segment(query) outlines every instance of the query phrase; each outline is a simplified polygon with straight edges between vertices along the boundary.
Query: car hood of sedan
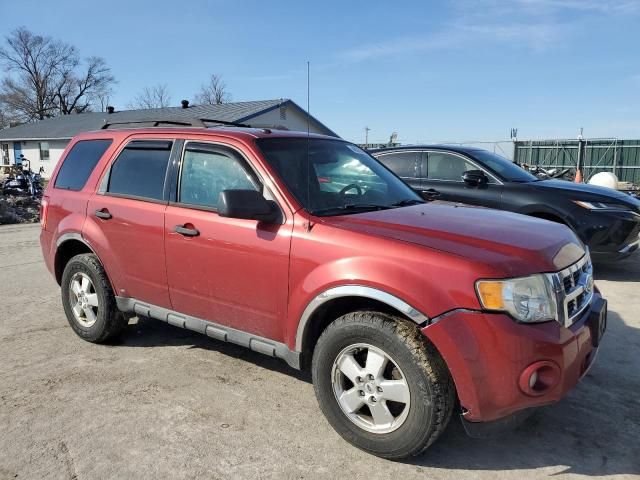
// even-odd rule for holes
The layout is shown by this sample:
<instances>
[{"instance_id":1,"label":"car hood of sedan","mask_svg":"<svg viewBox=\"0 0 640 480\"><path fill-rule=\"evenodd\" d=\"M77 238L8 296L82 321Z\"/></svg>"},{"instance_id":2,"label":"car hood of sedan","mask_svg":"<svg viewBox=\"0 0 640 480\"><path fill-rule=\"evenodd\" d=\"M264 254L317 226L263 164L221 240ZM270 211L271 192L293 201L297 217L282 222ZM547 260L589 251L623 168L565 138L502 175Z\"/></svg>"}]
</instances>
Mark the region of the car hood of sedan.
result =
<instances>
[{"instance_id":1,"label":"car hood of sedan","mask_svg":"<svg viewBox=\"0 0 640 480\"><path fill-rule=\"evenodd\" d=\"M503 273L505 277L557 271L574 263L586 253L582 244L568 227L544 220L508 212L437 201L419 205L364 213L323 218L323 222L339 228L411 243L446 252L490 265Z\"/></svg>"},{"instance_id":2,"label":"car hood of sedan","mask_svg":"<svg viewBox=\"0 0 640 480\"><path fill-rule=\"evenodd\" d=\"M567 195L571 195L575 196L575 200L586 200L590 199L604 202L611 201L624 203L629 205L633 205L637 208L640 208L640 201L634 198L629 195L610 188L581 183L576 183L560 180L543 180L533 183L534 186L545 189L561 190L566 191Z\"/></svg>"}]
</instances>

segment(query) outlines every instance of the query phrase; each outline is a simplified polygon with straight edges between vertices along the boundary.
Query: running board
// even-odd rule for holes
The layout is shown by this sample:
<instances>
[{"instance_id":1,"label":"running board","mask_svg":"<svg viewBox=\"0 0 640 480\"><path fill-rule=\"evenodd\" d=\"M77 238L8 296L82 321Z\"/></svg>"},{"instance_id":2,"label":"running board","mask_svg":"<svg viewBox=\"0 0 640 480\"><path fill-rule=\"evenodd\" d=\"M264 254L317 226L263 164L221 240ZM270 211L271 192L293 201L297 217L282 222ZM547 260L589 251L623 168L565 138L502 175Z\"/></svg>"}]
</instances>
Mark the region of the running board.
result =
<instances>
[{"instance_id":1,"label":"running board","mask_svg":"<svg viewBox=\"0 0 640 480\"><path fill-rule=\"evenodd\" d=\"M214 339L243 346L257 352L273 357L283 359L287 364L296 369L300 369L300 353L291 350L284 344L245 332L177 312L127 297L115 297L118 309L123 312L151 318L162 321L175 326L206 335Z\"/></svg>"}]
</instances>

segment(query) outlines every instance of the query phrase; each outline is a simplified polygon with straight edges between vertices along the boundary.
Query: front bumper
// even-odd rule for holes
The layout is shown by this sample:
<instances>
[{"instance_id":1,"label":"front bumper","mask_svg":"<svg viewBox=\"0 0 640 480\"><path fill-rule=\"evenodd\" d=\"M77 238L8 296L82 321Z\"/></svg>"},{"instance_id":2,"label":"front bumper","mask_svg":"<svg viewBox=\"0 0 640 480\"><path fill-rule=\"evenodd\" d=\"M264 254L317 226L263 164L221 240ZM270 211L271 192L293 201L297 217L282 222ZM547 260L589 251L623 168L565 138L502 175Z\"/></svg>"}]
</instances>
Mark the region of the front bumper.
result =
<instances>
[{"instance_id":1,"label":"front bumper","mask_svg":"<svg viewBox=\"0 0 640 480\"><path fill-rule=\"evenodd\" d=\"M606 304L599 294L595 292L590 306L574 324L567 328L556 322L533 324L517 323L506 315L465 310L454 311L437 319L438 321L424 328L422 332L437 348L448 366L455 384L465 420L471 422L492 422L509 416L520 411L553 403L564 397L581 379L595 360L598 341L606 325ZM557 375L557 383L543 393L534 395L523 390L521 377L528 367L541 362L552 366ZM590 327L598 310L603 308L604 320L596 339L596 329Z\"/></svg>"},{"instance_id":2,"label":"front bumper","mask_svg":"<svg viewBox=\"0 0 640 480\"><path fill-rule=\"evenodd\" d=\"M589 246L592 258L596 261L607 261L623 259L640 249L640 215L634 212L586 212L581 215L579 223L576 227L576 231L585 244Z\"/></svg>"}]
</instances>

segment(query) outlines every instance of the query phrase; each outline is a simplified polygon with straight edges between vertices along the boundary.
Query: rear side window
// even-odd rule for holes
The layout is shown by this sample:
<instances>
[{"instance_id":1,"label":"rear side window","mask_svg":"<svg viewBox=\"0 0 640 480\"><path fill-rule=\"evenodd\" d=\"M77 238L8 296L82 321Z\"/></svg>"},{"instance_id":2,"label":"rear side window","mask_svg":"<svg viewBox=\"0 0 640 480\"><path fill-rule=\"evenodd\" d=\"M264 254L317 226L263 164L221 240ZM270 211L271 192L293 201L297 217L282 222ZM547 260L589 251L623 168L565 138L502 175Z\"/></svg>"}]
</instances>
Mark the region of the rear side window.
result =
<instances>
[{"instance_id":1,"label":"rear side window","mask_svg":"<svg viewBox=\"0 0 640 480\"><path fill-rule=\"evenodd\" d=\"M410 179L416 178L416 170L417 160L419 153L415 152L399 152L397 153L385 154L376 158L397 175L403 178Z\"/></svg>"},{"instance_id":2,"label":"rear side window","mask_svg":"<svg viewBox=\"0 0 640 480\"><path fill-rule=\"evenodd\" d=\"M116 159L111 169L108 185L107 192L114 194L144 198L154 200L164 200L164 189L167 167L171 151L172 142L166 141L134 141L129 143Z\"/></svg>"},{"instance_id":3,"label":"rear side window","mask_svg":"<svg viewBox=\"0 0 640 480\"><path fill-rule=\"evenodd\" d=\"M65 189L77 191L82 189L99 160L112 143L111 139L101 139L99 140L86 140L77 142L68 153L57 175L55 182L55 187Z\"/></svg>"}]
</instances>

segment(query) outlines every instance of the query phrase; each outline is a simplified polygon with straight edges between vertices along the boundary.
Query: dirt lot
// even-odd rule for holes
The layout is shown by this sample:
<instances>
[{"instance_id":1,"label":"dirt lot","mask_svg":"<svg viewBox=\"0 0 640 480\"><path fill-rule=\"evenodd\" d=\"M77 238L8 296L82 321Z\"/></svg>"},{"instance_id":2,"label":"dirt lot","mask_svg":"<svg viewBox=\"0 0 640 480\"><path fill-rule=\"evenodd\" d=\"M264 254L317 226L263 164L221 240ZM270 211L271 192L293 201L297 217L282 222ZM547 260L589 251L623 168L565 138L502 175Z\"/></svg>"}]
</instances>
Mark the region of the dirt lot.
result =
<instances>
[{"instance_id":1,"label":"dirt lot","mask_svg":"<svg viewBox=\"0 0 640 480\"><path fill-rule=\"evenodd\" d=\"M58 288L41 261L37 225L0 226L0 436L0 479L193 478L324 478L481 479L575 478L601 476L640 478L640 258L617 267L597 270L598 284L610 302L610 327L597 362L583 383L564 401L540 411L523 428L493 440L467 439L458 421L453 421L444 436L424 455L411 461L394 463L370 456L344 443L328 425L317 406L308 378L288 368L284 363L151 320L130 325L127 336L118 345L98 346L84 342L72 333L62 311Z\"/></svg>"}]
</instances>

